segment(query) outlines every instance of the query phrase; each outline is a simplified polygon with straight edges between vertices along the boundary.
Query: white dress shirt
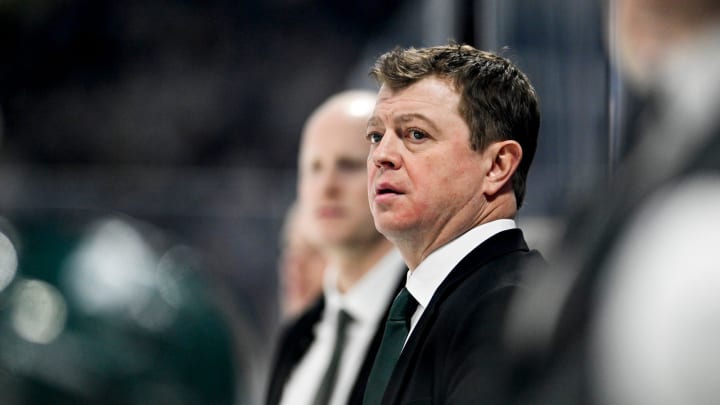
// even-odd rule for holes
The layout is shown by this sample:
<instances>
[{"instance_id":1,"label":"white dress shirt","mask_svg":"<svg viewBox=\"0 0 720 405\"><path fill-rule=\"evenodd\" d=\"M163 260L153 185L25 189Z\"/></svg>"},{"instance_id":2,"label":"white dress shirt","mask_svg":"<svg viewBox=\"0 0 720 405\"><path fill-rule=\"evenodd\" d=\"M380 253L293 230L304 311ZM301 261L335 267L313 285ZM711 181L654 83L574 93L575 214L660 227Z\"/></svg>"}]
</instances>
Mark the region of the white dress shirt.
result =
<instances>
[{"instance_id":1,"label":"white dress shirt","mask_svg":"<svg viewBox=\"0 0 720 405\"><path fill-rule=\"evenodd\" d=\"M411 294L418 302L418 306L411 319L411 326L408 334L409 338L423 313L437 289L456 265L476 247L497 233L518 227L513 219L500 219L483 224L474 228L433 252L412 271L408 271L406 287Z\"/></svg>"},{"instance_id":2,"label":"white dress shirt","mask_svg":"<svg viewBox=\"0 0 720 405\"><path fill-rule=\"evenodd\" d=\"M369 345L380 324L381 319L394 297L394 293L405 268L403 260L398 251L394 249L385 256L348 291L342 295L337 288L337 269L329 267L325 273L324 286L325 306L321 320L315 327L313 343L292 373L284 389L280 405L308 405L312 403L319 385L329 363L335 343L338 310L342 309L349 313L353 320L348 327L345 345L334 390L329 405L342 405L346 404Z\"/></svg>"}]
</instances>

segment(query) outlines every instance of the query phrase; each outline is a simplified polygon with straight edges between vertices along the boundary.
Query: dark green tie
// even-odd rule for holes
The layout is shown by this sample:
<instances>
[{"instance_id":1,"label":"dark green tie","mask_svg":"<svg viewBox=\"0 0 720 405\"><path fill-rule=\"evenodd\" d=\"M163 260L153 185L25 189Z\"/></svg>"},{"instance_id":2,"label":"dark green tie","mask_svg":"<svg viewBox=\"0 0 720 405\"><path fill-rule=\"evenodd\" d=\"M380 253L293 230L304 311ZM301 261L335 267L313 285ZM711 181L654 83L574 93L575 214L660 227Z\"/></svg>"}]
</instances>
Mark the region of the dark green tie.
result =
<instances>
[{"instance_id":1,"label":"dark green tie","mask_svg":"<svg viewBox=\"0 0 720 405\"><path fill-rule=\"evenodd\" d=\"M346 340L346 333L347 327L353 318L344 310L340 310L338 314L335 344L330 362L316 394L314 405L324 405L328 404L332 395L335 386L335 382Z\"/></svg>"},{"instance_id":2,"label":"dark green tie","mask_svg":"<svg viewBox=\"0 0 720 405\"><path fill-rule=\"evenodd\" d=\"M394 301L390 309L382 341L369 376L362 405L379 405L396 363L399 358L409 331L410 320L418 304L406 288L403 288Z\"/></svg>"}]
</instances>

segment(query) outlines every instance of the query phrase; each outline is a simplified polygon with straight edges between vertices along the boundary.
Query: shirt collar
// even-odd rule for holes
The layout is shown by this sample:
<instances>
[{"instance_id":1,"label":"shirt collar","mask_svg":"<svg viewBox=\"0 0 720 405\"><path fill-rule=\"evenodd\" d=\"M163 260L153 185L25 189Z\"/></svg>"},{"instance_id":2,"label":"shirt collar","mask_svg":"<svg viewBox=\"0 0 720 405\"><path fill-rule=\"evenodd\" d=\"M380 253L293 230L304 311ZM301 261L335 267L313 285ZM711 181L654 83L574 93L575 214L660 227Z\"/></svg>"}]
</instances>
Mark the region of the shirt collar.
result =
<instances>
[{"instance_id":1,"label":"shirt collar","mask_svg":"<svg viewBox=\"0 0 720 405\"><path fill-rule=\"evenodd\" d=\"M382 317L390 302L394 297L393 293L406 267L398 249L393 249L384 256L349 290L342 294L337 288L338 268L328 267L324 279L324 291L327 313L334 313L341 309L346 310L356 322L377 322Z\"/></svg>"},{"instance_id":2,"label":"shirt collar","mask_svg":"<svg viewBox=\"0 0 720 405\"><path fill-rule=\"evenodd\" d=\"M477 246L497 233L518 227L513 219L501 219L479 225L434 251L422 261L414 271L408 273L406 287L422 308L427 307L434 293L456 265Z\"/></svg>"}]
</instances>

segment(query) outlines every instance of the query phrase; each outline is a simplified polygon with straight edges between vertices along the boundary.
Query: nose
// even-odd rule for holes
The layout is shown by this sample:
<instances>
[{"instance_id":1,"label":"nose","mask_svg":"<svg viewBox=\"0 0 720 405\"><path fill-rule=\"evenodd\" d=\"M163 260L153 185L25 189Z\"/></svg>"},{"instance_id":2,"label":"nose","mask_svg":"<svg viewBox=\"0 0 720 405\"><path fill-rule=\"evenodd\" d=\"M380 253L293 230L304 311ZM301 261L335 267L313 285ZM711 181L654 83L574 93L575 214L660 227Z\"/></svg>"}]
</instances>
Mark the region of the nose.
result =
<instances>
[{"instance_id":1,"label":"nose","mask_svg":"<svg viewBox=\"0 0 720 405\"><path fill-rule=\"evenodd\" d=\"M319 184L322 194L329 197L337 195L340 187L339 176L335 169L331 169L320 175L321 176Z\"/></svg>"},{"instance_id":2,"label":"nose","mask_svg":"<svg viewBox=\"0 0 720 405\"><path fill-rule=\"evenodd\" d=\"M391 131L387 131L379 142L372 145L369 158L377 168L384 169L396 169L400 167L401 163L401 157L398 149L400 141L396 135Z\"/></svg>"}]
</instances>

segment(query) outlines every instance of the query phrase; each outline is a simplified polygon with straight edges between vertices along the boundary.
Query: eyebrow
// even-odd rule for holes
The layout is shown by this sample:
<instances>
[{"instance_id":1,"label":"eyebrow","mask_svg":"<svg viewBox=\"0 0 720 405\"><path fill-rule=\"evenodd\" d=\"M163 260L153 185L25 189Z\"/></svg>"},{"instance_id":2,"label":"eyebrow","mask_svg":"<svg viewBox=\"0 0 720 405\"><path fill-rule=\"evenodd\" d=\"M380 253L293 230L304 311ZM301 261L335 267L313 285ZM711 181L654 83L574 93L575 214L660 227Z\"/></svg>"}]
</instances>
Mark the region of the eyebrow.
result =
<instances>
[{"instance_id":1,"label":"eyebrow","mask_svg":"<svg viewBox=\"0 0 720 405\"><path fill-rule=\"evenodd\" d=\"M360 164L364 166L366 162L366 158L365 157L359 158L361 157L349 156L341 156L337 158L336 163L339 164L346 164L355 165Z\"/></svg>"},{"instance_id":2,"label":"eyebrow","mask_svg":"<svg viewBox=\"0 0 720 405\"><path fill-rule=\"evenodd\" d=\"M419 120L424 122L432 128L433 130L438 131L438 127L434 123L433 121L424 115L419 113L410 113L406 114L403 114L395 118L395 123L405 123L410 122L414 120ZM382 123L380 119L374 116L371 116L368 121L368 127L375 126L380 126Z\"/></svg>"},{"instance_id":3,"label":"eyebrow","mask_svg":"<svg viewBox=\"0 0 720 405\"><path fill-rule=\"evenodd\" d=\"M369 127L374 126L379 126L381 122L379 121L381 120L374 116L371 116L368 120L367 126Z\"/></svg>"},{"instance_id":4,"label":"eyebrow","mask_svg":"<svg viewBox=\"0 0 720 405\"><path fill-rule=\"evenodd\" d=\"M403 114L396 118L396 122L401 122L406 123L415 120L419 120L424 122L432 128L433 130L438 131L437 127L431 119L422 114L418 113L411 113L407 114Z\"/></svg>"}]
</instances>

